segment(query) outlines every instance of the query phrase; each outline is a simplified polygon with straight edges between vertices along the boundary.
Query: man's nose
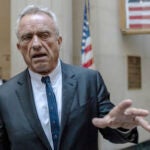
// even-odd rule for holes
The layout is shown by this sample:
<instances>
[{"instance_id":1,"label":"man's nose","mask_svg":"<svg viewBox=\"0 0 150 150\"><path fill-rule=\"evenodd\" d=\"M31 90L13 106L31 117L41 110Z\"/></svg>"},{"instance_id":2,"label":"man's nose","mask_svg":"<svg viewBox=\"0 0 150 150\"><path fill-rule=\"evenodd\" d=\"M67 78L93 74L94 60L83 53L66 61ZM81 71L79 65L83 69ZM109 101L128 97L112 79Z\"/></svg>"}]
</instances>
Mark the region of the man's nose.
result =
<instances>
[{"instance_id":1,"label":"man's nose","mask_svg":"<svg viewBox=\"0 0 150 150\"><path fill-rule=\"evenodd\" d=\"M41 47L41 42L38 36L36 35L33 36L32 48L35 50L40 50L42 46Z\"/></svg>"}]
</instances>

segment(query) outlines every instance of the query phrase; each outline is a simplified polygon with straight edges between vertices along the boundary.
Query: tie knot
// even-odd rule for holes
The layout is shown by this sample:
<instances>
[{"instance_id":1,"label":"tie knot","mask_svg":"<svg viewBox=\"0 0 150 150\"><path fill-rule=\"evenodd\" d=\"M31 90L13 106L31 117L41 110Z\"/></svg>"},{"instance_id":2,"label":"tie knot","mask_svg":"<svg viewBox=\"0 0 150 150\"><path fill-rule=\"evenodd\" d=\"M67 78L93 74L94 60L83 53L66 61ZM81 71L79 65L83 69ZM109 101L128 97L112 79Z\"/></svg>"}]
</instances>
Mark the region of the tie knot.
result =
<instances>
[{"instance_id":1,"label":"tie knot","mask_svg":"<svg viewBox=\"0 0 150 150\"><path fill-rule=\"evenodd\" d=\"M45 76L41 78L41 81L46 84L46 83L50 83L50 77L49 76Z\"/></svg>"}]
</instances>

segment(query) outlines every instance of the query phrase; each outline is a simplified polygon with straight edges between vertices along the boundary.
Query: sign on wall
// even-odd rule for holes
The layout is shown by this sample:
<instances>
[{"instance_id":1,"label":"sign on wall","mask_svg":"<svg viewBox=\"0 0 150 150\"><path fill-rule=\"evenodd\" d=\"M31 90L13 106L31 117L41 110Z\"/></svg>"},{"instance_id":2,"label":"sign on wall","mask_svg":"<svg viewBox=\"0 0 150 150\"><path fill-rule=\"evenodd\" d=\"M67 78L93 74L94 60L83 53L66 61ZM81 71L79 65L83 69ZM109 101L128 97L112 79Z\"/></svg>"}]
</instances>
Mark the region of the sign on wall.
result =
<instances>
[{"instance_id":1,"label":"sign on wall","mask_svg":"<svg viewBox=\"0 0 150 150\"><path fill-rule=\"evenodd\" d=\"M142 85L141 76L141 57L139 56L129 56L127 57L128 61L127 59L128 63L128 89L141 89Z\"/></svg>"},{"instance_id":2,"label":"sign on wall","mask_svg":"<svg viewBox=\"0 0 150 150\"><path fill-rule=\"evenodd\" d=\"M126 34L143 34L150 33L150 0L121 0L120 13L121 31Z\"/></svg>"}]
</instances>

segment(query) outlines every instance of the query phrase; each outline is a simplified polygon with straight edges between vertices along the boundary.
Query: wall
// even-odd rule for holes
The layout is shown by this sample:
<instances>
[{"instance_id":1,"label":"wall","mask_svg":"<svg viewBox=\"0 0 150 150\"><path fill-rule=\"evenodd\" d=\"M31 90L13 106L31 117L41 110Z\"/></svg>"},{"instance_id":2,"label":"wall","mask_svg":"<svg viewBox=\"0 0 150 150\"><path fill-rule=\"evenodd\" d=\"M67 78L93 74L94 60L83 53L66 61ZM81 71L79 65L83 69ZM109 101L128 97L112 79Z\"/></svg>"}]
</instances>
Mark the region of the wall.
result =
<instances>
[{"instance_id":1,"label":"wall","mask_svg":"<svg viewBox=\"0 0 150 150\"><path fill-rule=\"evenodd\" d=\"M104 79L108 89L111 95L111 100L116 104L125 98L129 98L133 99L134 106L149 109L150 107L150 101L149 103L150 97L149 93L150 85L150 70L148 69L150 65L150 55L149 42L150 36L149 34L143 35L123 35L120 30L119 15L119 0L108 1L100 0L90 0L91 8L90 21L91 29L92 43L94 52L94 56L96 65L96 69L100 71ZM83 4L83 0L77 0L73 2L73 28L74 58L74 63L80 65L81 33L82 26ZM127 56L129 55L141 56L142 64L142 89L138 90L128 90L127 81ZM100 150L113 150L120 149L127 146L132 144L126 144L120 145L112 144L101 137L100 146ZM149 133L140 128L139 129L140 137L139 135L140 142L149 139ZM150 117L146 119L150 120Z\"/></svg>"},{"instance_id":2,"label":"wall","mask_svg":"<svg viewBox=\"0 0 150 150\"><path fill-rule=\"evenodd\" d=\"M1 19L0 26L0 77L3 78L8 79L10 76L10 2L9 0L5 0L4 2L0 1L0 21Z\"/></svg>"}]
</instances>

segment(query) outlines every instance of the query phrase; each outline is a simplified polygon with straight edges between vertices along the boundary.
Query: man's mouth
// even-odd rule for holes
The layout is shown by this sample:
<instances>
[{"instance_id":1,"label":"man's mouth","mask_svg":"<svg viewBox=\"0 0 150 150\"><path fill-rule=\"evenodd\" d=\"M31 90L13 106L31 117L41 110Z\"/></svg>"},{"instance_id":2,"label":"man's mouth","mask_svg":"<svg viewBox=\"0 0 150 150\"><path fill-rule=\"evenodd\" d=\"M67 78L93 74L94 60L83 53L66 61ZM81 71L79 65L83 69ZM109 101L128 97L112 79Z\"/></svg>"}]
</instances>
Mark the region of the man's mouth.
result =
<instances>
[{"instance_id":1,"label":"man's mouth","mask_svg":"<svg viewBox=\"0 0 150 150\"><path fill-rule=\"evenodd\" d=\"M46 54L36 54L31 57L33 58L41 58L47 56Z\"/></svg>"},{"instance_id":2,"label":"man's mouth","mask_svg":"<svg viewBox=\"0 0 150 150\"><path fill-rule=\"evenodd\" d=\"M41 62L40 63L47 61L47 57L48 58L46 54L35 54L32 56L32 60L37 63Z\"/></svg>"}]
</instances>

